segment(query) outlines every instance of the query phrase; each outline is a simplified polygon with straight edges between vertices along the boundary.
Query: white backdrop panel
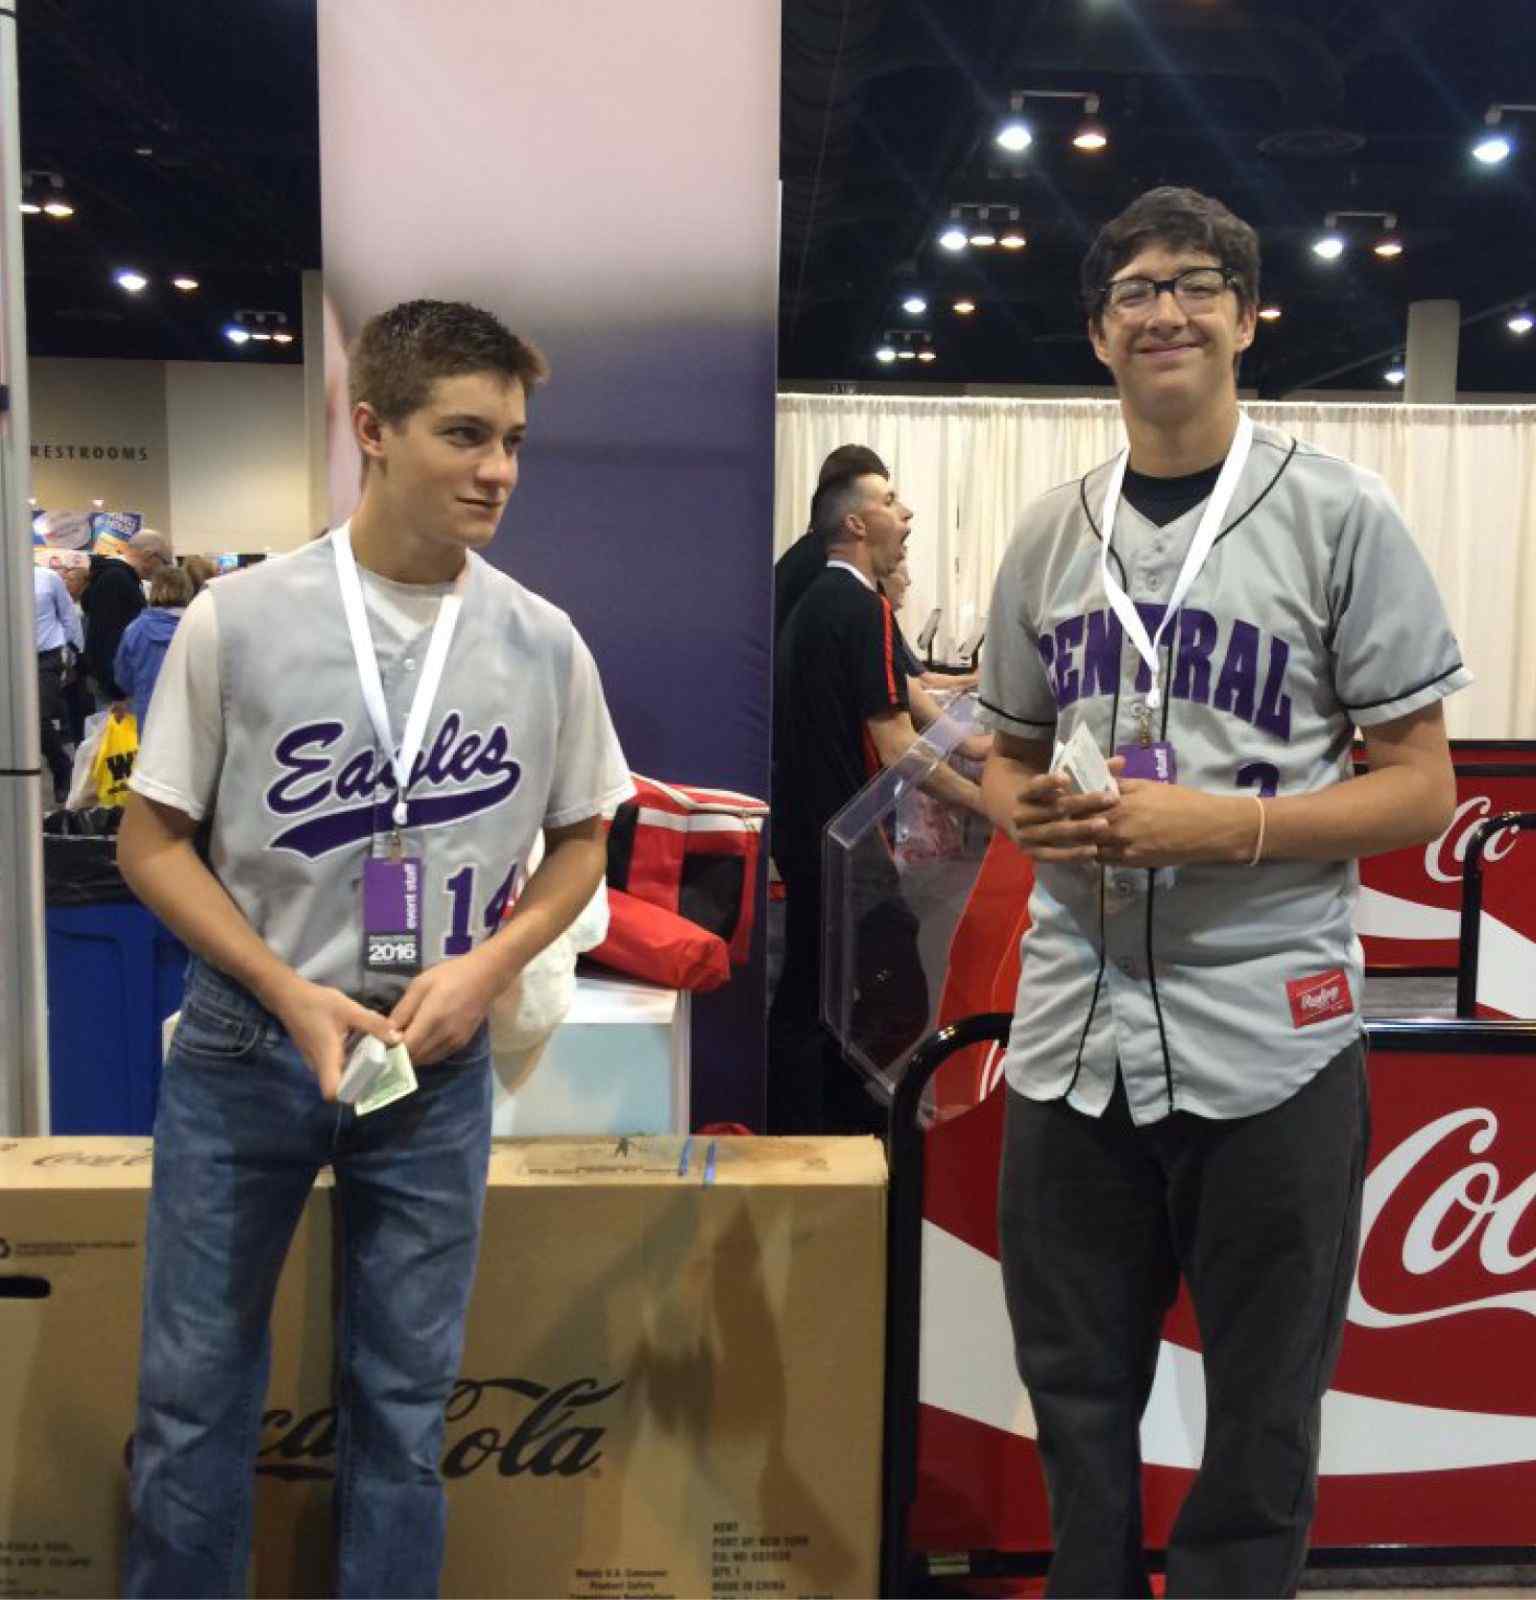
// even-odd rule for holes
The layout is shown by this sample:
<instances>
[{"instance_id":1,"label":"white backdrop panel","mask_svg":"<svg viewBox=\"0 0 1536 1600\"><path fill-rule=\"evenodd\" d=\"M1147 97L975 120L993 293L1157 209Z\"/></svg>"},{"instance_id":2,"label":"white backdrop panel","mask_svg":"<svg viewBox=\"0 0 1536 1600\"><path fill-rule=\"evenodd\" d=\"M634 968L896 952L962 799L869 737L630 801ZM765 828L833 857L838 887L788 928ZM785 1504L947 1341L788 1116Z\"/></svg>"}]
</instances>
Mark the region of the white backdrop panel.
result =
<instances>
[{"instance_id":1,"label":"white backdrop panel","mask_svg":"<svg viewBox=\"0 0 1536 1600\"><path fill-rule=\"evenodd\" d=\"M1439 583L1476 684L1448 702L1447 719L1452 737L1536 739L1536 407L1250 403L1250 414L1383 475ZM775 554L803 533L816 474L826 454L841 443L869 444L892 466L899 490L917 514L908 555L914 582L903 620L914 633L932 605L945 610L938 645L952 645L988 605L993 575L1021 509L1034 497L1105 460L1125 442L1117 401L788 395L779 396L775 488Z\"/></svg>"}]
</instances>

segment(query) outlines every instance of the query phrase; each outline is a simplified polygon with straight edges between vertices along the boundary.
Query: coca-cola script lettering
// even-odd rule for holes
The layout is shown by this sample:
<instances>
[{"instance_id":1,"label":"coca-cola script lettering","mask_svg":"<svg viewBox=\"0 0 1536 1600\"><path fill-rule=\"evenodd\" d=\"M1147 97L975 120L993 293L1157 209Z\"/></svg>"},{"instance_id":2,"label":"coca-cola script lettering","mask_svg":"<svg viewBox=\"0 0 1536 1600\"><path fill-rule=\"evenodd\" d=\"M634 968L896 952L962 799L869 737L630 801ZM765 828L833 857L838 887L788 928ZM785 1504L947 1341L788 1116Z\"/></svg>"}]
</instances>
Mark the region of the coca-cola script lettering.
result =
<instances>
[{"instance_id":1,"label":"coca-cola script lettering","mask_svg":"<svg viewBox=\"0 0 1536 1600\"><path fill-rule=\"evenodd\" d=\"M1497 1165L1487 1160L1473 1160L1444 1178L1423 1201L1402 1235L1401 1266L1419 1279L1431 1276L1474 1243L1481 1268L1493 1279L1508 1278L1536 1263L1536 1243L1525 1249L1515 1237L1523 1222L1536 1222L1536 1171L1506 1190ZM1475 1158L1489 1152L1499 1132L1499 1120L1491 1109L1470 1107L1445 1114L1401 1142L1370 1174L1364 1182L1360 1256L1363 1263L1376 1225L1392 1199L1437 1149L1452 1142ZM1383 1328L1427 1322L1474 1311L1500 1308L1536 1316L1536 1288L1511 1289L1411 1311L1392 1312L1372 1304L1366 1297L1358 1268L1349 1310L1349 1320L1365 1326Z\"/></svg>"},{"instance_id":2,"label":"coca-cola script lettering","mask_svg":"<svg viewBox=\"0 0 1536 1600\"><path fill-rule=\"evenodd\" d=\"M1459 803L1447 830L1426 847L1424 857L1425 872L1433 880L1442 884L1459 883L1464 875L1464 866L1472 832L1476 826L1491 815L1494 809L1492 800L1486 796L1473 796ZM1496 862L1508 855L1518 841L1518 830L1506 829L1495 830L1485 845L1482 858L1489 863Z\"/></svg>"},{"instance_id":3,"label":"coca-cola script lettering","mask_svg":"<svg viewBox=\"0 0 1536 1600\"><path fill-rule=\"evenodd\" d=\"M443 1475L450 1480L465 1477L492 1463L500 1476L572 1477L591 1470L601 1458L606 1426L589 1413L623 1387L623 1379L603 1386L594 1378L578 1378L553 1388L522 1377L479 1380L460 1378L444 1407L449 1430L442 1461ZM264 1441L257 1455L256 1473L291 1480L331 1480L335 1475L336 1409L326 1408L299 1417L284 1408L268 1411L263 1417ZM495 1396L501 1394L533 1402L508 1428L491 1419ZM453 1425L474 1416L479 1425L457 1434Z\"/></svg>"}]
</instances>

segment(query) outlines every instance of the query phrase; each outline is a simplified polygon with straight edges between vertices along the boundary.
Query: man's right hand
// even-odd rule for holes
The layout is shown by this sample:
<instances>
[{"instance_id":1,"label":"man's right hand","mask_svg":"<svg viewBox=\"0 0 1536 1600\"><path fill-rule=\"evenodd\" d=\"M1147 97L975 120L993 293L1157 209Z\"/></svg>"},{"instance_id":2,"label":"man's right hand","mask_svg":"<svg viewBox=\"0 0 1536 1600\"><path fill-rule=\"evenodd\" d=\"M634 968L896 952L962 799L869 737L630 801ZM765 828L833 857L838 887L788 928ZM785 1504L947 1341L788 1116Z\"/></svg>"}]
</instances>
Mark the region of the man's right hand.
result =
<instances>
[{"instance_id":1,"label":"man's right hand","mask_svg":"<svg viewBox=\"0 0 1536 1600\"><path fill-rule=\"evenodd\" d=\"M324 1100L335 1101L344 1068L348 1036L358 1033L372 1034L391 1046L399 1042L401 1035L384 1016L366 1008L337 989L312 983L295 975L272 1008L316 1078Z\"/></svg>"},{"instance_id":2,"label":"man's right hand","mask_svg":"<svg viewBox=\"0 0 1536 1600\"><path fill-rule=\"evenodd\" d=\"M1069 779L1062 773L1037 775L1025 781L1016 793L1007 825L1009 836L1020 849L1036 859L1049 862L1097 860L1098 846L1109 830L1105 814L1118 803L1108 792L1079 794L1072 791Z\"/></svg>"}]
</instances>

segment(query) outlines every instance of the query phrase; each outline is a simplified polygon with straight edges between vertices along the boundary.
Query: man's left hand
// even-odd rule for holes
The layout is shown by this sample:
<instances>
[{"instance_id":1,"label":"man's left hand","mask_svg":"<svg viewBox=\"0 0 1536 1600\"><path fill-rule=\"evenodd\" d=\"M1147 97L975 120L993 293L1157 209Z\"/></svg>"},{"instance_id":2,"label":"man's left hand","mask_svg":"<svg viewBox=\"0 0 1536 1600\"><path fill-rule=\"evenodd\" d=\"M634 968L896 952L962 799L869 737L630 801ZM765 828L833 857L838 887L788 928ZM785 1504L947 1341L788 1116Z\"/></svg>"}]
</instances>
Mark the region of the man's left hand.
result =
<instances>
[{"instance_id":1,"label":"man's left hand","mask_svg":"<svg viewBox=\"0 0 1536 1600\"><path fill-rule=\"evenodd\" d=\"M1256 814L1250 796L1223 796L1152 780L1119 778L1120 800L1104 814L1109 827L1099 847L1102 862L1141 868L1153 868L1201 862L1246 860L1245 843L1250 850L1256 827Z\"/></svg>"},{"instance_id":2,"label":"man's left hand","mask_svg":"<svg viewBox=\"0 0 1536 1600\"><path fill-rule=\"evenodd\" d=\"M429 1066L448 1058L472 1038L498 996L514 976L488 957L484 948L443 961L415 977L389 1016L390 1023L403 1034L403 1041L414 1066Z\"/></svg>"}]
</instances>

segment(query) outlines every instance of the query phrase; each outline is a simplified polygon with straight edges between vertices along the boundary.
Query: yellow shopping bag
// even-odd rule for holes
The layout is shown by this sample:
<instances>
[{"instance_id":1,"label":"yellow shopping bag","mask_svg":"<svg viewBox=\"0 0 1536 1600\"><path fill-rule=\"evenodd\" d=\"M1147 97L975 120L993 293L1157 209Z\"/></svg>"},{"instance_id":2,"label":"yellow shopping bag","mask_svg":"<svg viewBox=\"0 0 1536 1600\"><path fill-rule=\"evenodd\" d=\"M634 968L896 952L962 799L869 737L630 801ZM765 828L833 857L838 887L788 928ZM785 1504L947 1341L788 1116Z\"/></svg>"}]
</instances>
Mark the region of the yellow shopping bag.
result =
<instances>
[{"instance_id":1,"label":"yellow shopping bag","mask_svg":"<svg viewBox=\"0 0 1536 1600\"><path fill-rule=\"evenodd\" d=\"M109 714L95 758L94 775L97 804L107 807L122 807L128 794L128 784L138 747L137 720L131 712L119 716Z\"/></svg>"}]
</instances>

